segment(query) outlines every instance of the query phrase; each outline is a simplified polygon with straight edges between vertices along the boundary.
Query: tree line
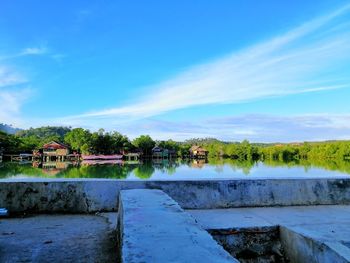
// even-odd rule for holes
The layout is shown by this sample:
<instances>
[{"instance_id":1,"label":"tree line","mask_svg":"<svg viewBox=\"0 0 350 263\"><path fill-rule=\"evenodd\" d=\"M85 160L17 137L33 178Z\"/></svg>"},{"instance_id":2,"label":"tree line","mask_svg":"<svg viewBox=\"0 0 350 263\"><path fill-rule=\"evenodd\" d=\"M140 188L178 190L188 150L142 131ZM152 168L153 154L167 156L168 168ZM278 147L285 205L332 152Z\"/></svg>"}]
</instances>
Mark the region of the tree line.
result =
<instances>
[{"instance_id":1,"label":"tree line","mask_svg":"<svg viewBox=\"0 0 350 263\"><path fill-rule=\"evenodd\" d=\"M335 159L342 160L350 160L350 141L336 141L314 142L275 144L265 144L251 143L246 140L239 142L231 143L211 140L207 141L202 140L202 144L209 152L209 157L220 157L244 160L260 160L265 161L269 160L276 161L313 160Z\"/></svg>"},{"instance_id":2,"label":"tree line","mask_svg":"<svg viewBox=\"0 0 350 263\"><path fill-rule=\"evenodd\" d=\"M153 147L157 145L157 146L178 152L182 149L178 143L172 140L162 141L155 141L148 135L142 135L132 140L118 132L107 132L103 129L93 132L83 128L53 127L50 126L46 127L32 128L18 131L14 134L10 134L0 130L0 149L5 153L29 153L34 150L42 148L44 144L53 141L60 142L66 144L74 151L84 154L114 154L129 151L141 151L146 155L150 155Z\"/></svg>"},{"instance_id":3,"label":"tree line","mask_svg":"<svg viewBox=\"0 0 350 263\"><path fill-rule=\"evenodd\" d=\"M142 135L132 140L118 132L107 132L103 129L93 132L82 128L56 127L47 127L32 128L25 130L20 130L13 134L0 131L0 149L6 153L12 153L31 152L32 150L42 148L43 145L51 141L56 141L67 144L72 150L84 154L113 154L125 151L131 152L140 150L146 155L150 155L153 147L157 146L175 151L180 157L184 157L188 156L189 150L192 145L198 145L203 147L209 151L209 157L218 158L227 158L241 160L261 160L266 161L270 160L281 161L329 159L350 160L350 141L309 142L288 144L265 144L251 143L246 140L239 142L225 142L211 138L206 138L192 139L182 142L177 142L172 140L160 141L153 140L149 135Z\"/></svg>"}]
</instances>

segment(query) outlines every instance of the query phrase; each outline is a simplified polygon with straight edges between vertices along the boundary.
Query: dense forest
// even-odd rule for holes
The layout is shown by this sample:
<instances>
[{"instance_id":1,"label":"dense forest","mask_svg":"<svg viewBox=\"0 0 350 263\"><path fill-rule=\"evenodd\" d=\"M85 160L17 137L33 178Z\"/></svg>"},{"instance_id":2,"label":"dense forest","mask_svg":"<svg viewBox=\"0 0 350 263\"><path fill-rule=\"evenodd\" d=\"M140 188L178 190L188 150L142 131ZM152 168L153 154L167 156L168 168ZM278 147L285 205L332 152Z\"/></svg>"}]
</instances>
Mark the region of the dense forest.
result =
<instances>
[{"instance_id":1,"label":"dense forest","mask_svg":"<svg viewBox=\"0 0 350 263\"><path fill-rule=\"evenodd\" d=\"M150 154L153 147L158 146L176 151L180 157L188 155L188 151L192 145L200 145L207 149L211 158L229 158L235 160L240 160L285 161L308 160L322 160L326 159L339 160L350 160L350 141L338 141L312 142L281 144L265 144L251 143L246 140L239 142L224 142L213 138L197 139L191 139L184 142L176 142L172 140L162 141L153 140L149 135L142 135L131 141L128 137L117 132L107 132L102 129L94 132L81 128L72 129L67 127L49 127L32 128L25 130L16 130L15 134L0 131L0 149L5 153L12 153L31 152L32 150L41 148L44 144L53 140L67 144L76 152L87 154L110 154L128 151L142 150L145 155Z\"/></svg>"},{"instance_id":2,"label":"dense forest","mask_svg":"<svg viewBox=\"0 0 350 263\"><path fill-rule=\"evenodd\" d=\"M119 153L123 151L131 151L139 149L143 151L146 154L150 154L152 149L156 145L170 149L179 150L178 144L171 140L155 142L149 135L142 135L132 141L126 136L116 132L106 132L102 129L94 132L81 128L72 129L67 127L49 127L32 128L25 130L19 130L14 135L0 130L0 150L5 153L29 153L36 149L40 149L45 144L51 141L55 141L67 144L73 151L85 154L110 154Z\"/></svg>"},{"instance_id":3,"label":"dense forest","mask_svg":"<svg viewBox=\"0 0 350 263\"><path fill-rule=\"evenodd\" d=\"M310 160L325 159L331 159L346 160L350 159L350 141L336 141L316 142L312 142L276 144L260 144L250 143L246 140L240 143L225 143L220 141L201 144L209 151L209 156L214 157L225 157L235 159L247 160L280 161Z\"/></svg>"}]
</instances>

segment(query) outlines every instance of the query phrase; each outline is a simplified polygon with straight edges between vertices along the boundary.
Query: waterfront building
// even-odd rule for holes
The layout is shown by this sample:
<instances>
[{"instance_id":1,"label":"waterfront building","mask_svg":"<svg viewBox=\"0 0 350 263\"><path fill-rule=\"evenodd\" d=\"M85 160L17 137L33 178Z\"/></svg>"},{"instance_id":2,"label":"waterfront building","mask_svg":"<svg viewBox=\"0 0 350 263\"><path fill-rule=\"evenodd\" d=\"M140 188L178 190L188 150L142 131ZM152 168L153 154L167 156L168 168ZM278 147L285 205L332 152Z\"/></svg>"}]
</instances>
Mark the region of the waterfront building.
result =
<instances>
[{"instance_id":1,"label":"waterfront building","mask_svg":"<svg viewBox=\"0 0 350 263\"><path fill-rule=\"evenodd\" d=\"M196 158L200 159L203 158L207 158L209 152L204 148L200 146L194 145L190 148L189 153L190 151L190 157L192 158Z\"/></svg>"},{"instance_id":2,"label":"waterfront building","mask_svg":"<svg viewBox=\"0 0 350 263\"><path fill-rule=\"evenodd\" d=\"M68 146L62 143L54 141L51 141L43 146L43 160L47 162L48 161L58 160L59 161L63 161L69 156L70 152L70 150Z\"/></svg>"},{"instance_id":3,"label":"waterfront building","mask_svg":"<svg viewBox=\"0 0 350 263\"><path fill-rule=\"evenodd\" d=\"M168 158L169 157L169 153L167 149L164 149L158 146L156 146L152 148L152 158L160 159L164 158Z\"/></svg>"}]
</instances>

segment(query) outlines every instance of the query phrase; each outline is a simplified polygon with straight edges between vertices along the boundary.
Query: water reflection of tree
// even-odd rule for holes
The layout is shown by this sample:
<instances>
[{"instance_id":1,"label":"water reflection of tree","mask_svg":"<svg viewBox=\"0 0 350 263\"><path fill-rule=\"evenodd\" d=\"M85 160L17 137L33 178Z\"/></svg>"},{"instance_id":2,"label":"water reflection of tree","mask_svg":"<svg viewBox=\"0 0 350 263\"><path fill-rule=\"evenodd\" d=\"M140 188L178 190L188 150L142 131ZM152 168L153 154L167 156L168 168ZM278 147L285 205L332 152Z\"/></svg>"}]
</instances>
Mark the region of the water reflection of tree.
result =
<instances>
[{"instance_id":1,"label":"water reflection of tree","mask_svg":"<svg viewBox=\"0 0 350 263\"><path fill-rule=\"evenodd\" d=\"M71 168L63 171L60 175L61 176L67 178L103 178L124 179L128 177L128 176L134 168L136 166L132 165L116 165L112 164L110 165L84 165L75 167L71 167Z\"/></svg>"},{"instance_id":2,"label":"water reflection of tree","mask_svg":"<svg viewBox=\"0 0 350 263\"><path fill-rule=\"evenodd\" d=\"M231 160L233 161L229 163L231 167L234 167L239 169L242 170L243 174L248 175L249 175L252 168L256 165L256 161L251 160L247 159L249 160Z\"/></svg>"},{"instance_id":3,"label":"water reflection of tree","mask_svg":"<svg viewBox=\"0 0 350 263\"><path fill-rule=\"evenodd\" d=\"M180 162L177 160L169 160L165 165L166 172L168 175L172 175L176 173L176 169L180 166Z\"/></svg>"},{"instance_id":4,"label":"water reflection of tree","mask_svg":"<svg viewBox=\"0 0 350 263\"><path fill-rule=\"evenodd\" d=\"M151 177L155 170L155 169L150 161L140 165L133 170L133 172L135 175L137 177L141 179L147 179Z\"/></svg>"},{"instance_id":5,"label":"water reflection of tree","mask_svg":"<svg viewBox=\"0 0 350 263\"><path fill-rule=\"evenodd\" d=\"M4 162L0 168L0 178L7 178L19 176L36 177L41 177L84 178L102 178L125 179L133 172L137 178L148 179L154 174L156 170L160 171L164 174L173 175L179 166L187 166L196 169L200 169L204 166L214 166L218 172L226 165L230 167L234 171L241 171L246 175L250 174L251 170L257 163L251 160L247 160L219 159L213 158L208 160L207 164L194 164L192 160L163 160L155 163L149 162L141 164L107 165L84 166L70 165L65 169L60 169L57 174L53 175L45 174L44 170L40 168L40 164L37 168L31 164L24 164ZM275 160L264 160L263 165L271 167L286 167L284 168L299 167L304 168L305 172L312 168L318 168L330 171L335 171L350 174L350 161L345 160L329 159L325 160L321 159L309 160L300 159L302 160L293 160L288 162Z\"/></svg>"},{"instance_id":6,"label":"water reflection of tree","mask_svg":"<svg viewBox=\"0 0 350 263\"><path fill-rule=\"evenodd\" d=\"M251 169L256 165L256 161L251 160L229 159L223 158L219 159L213 158L215 159L209 159L208 162L209 166L210 165L218 167L216 169L220 168L221 170L224 165L227 165L231 167L233 171L241 170L245 175L251 174L250 173Z\"/></svg>"},{"instance_id":7,"label":"water reflection of tree","mask_svg":"<svg viewBox=\"0 0 350 263\"><path fill-rule=\"evenodd\" d=\"M139 178L146 179L150 178L154 173L157 170L165 174L171 175L175 173L176 173L176 169L182 164L177 160L163 159L158 159L160 160L155 160L147 162L144 163L140 165L133 170L134 174Z\"/></svg>"},{"instance_id":8,"label":"water reflection of tree","mask_svg":"<svg viewBox=\"0 0 350 263\"><path fill-rule=\"evenodd\" d=\"M264 161L264 164L271 167L289 167L287 168L296 167L303 167L306 172L310 169L313 168L318 168L330 171L335 171L350 174L350 161L346 160L332 159L311 159L313 160L305 159L299 159L301 160L296 160L287 162L274 160L274 161L268 160L270 161Z\"/></svg>"},{"instance_id":9,"label":"water reflection of tree","mask_svg":"<svg viewBox=\"0 0 350 263\"><path fill-rule=\"evenodd\" d=\"M167 169L167 173L168 175L172 175L176 173L177 166L175 165L170 165L172 166L168 166Z\"/></svg>"},{"instance_id":10,"label":"water reflection of tree","mask_svg":"<svg viewBox=\"0 0 350 263\"><path fill-rule=\"evenodd\" d=\"M46 169L41 169L31 165L32 164L21 165L17 163L4 163L4 166L0 170L0 178L12 177L14 176L23 175L31 177L47 177L70 178L104 178L125 179L135 167L135 165L103 165L87 166L69 165L64 169L59 169L54 175L47 173Z\"/></svg>"},{"instance_id":11,"label":"water reflection of tree","mask_svg":"<svg viewBox=\"0 0 350 263\"><path fill-rule=\"evenodd\" d=\"M12 177L20 175L23 175L31 177L46 177L42 170L38 168L34 167L33 168L31 164L22 164L16 163L5 162L1 164L3 165L0 169L0 178L5 178Z\"/></svg>"},{"instance_id":12,"label":"water reflection of tree","mask_svg":"<svg viewBox=\"0 0 350 263\"><path fill-rule=\"evenodd\" d=\"M176 168L180 166L180 161L176 159L177 160L171 159L161 159L159 160L153 160L152 163L148 163L150 164L157 170L158 170L165 174L171 175L175 173L176 172Z\"/></svg>"}]
</instances>

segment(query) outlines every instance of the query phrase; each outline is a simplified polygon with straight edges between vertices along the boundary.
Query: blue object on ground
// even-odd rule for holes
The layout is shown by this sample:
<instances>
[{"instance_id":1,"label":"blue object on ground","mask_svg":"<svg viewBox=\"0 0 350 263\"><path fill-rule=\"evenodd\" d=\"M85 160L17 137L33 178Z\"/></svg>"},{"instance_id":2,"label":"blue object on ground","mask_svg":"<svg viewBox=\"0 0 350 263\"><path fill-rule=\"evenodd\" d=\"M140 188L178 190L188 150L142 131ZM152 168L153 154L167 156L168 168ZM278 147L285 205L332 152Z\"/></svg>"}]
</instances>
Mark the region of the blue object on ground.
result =
<instances>
[{"instance_id":1,"label":"blue object on ground","mask_svg":"<svg viewBox=\"0 0 350 263\"><path fill-rule=\"evenodd\" d=\"M8 210L5 208L0 208L0 216L8 216Z\"/></svg>"}]
</instances>

